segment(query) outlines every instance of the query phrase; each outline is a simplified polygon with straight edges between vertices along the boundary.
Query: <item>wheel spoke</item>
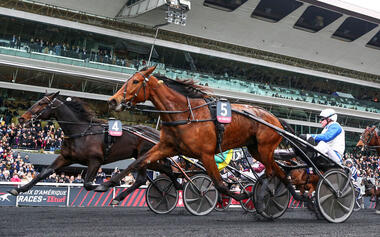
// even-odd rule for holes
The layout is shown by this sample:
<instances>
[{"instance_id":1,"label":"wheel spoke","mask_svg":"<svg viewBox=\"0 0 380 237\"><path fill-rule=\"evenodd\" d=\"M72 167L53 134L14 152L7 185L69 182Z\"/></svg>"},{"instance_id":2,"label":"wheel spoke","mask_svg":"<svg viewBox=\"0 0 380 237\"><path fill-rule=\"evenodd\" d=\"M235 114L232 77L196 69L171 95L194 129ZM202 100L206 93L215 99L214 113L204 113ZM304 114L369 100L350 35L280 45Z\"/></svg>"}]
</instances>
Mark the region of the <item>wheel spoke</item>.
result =
<instances>
[{"instance_id":1,"label":"wheel spoke","mask_svg":"<svg viewBox=\"0 0 380 237\"><path fill-rule=\"evenodd\" d=\"M345 189L347 190L342 191L342 195L341 198L345 197L352 192L352 189L348 187L351 187L349 186Z\"/></svg>"},{"instance_id":2,"label":"wheel spoke","mask_svg":"<svg viewBox=\"0 0 380 237\"><path fill-rule=\"evenodd\" d=\"M243 203L245 206L249 203L250 199L246 199L245 203L243 200Z\"/></svg>"},{"instance_id":3,"label":"wheel spoke","mask_svg":"<svg viewBox=\"0 0 380 237\"><path fill-rule=\"evenodd\" d=\"M210 182L207 187L205 191L205 193L207 193L213 185L213 182Z\"/></svg>"},{"instance_id":4,"label":"wheel spoke","mask_svg":"<svg viewBox=\"0 0 380 237\"><path fill-rule=\"evenodd\" d=\"M344 190L345 190L351 185L349 185L351 182L350 178L348 178L347 177L346 182L343 188L341 189L340 190L340 191L345 192Z\"/></svg>"},{"instance_id":5,"label":"wheel spoke","mask_svg":"<svg viewBox=\"0 0 380 237\"><path fill-rule=\"evenodd\" d=\"M176 194L168 193L166 194L171 197L176 198L178 196Z\"/></svg>"},{"instance_id":6,"label":"wheel spoke","mask_svg":"<svg viewBox=\"0 0 380 237\"><path fill-rule=\"evenodd\" d=\"M164 197L166 206L166 210L169 210L170 206L169 207L169 202L167 198L168 197Z\"/></svg>"},{"instance_id":7,"label":"wheel spoke","mask_svg":"<svg viewBox=\"0 0 380 237\"><path fill-rule=\"evenodd\" d=\"M213 202L210 197L209 198L206 194L204 197L210 205L211 207L213 203ZM223 206L223 201L222 199L221 205Z\"/></svg>"},{"instance_id":8,"label":"wheel spoke","mask_svg":"<svg viewBox=\"0 0 380 237\"><path fill-rule=\"evenodd\" d=\"M163 197L157 204L154 209L156 209L157 211L158 208L162 203L164 199Z\"/></svg>"},{"instance_id":9,"label":"wheel spoke","mask_svg":"<svg viewBox=\"0 0 380 237\"><path fill-rule=\"evenodd\" d=\"M275 196L277 197L279 197L283 196L283 195L288 193L288 192L287 188L283 187L283 189L278 191L277 195L275 192Z\"/></svg>"},{"instance_id":10,"label":"wheel spoke","mask_svg":"<svg viewBox=\"0 0 380 237\"><path fill-rule=\"evenodd\" d=\"M168 192L172 187L173 185L173 183L169 183L167 187L164 188L164 190L167 194Z\"/></svg>"},{"instance_id":11,"label":"wheel spoke","mask_svg":"<svg viewBox=\"0 0 380 237\"><path fill-rule=\"evenodd\" d=\"M271 202L271 198L268 198L266 203L265 204L265 209L264 209L266 214L271 215L268 213L268 209L270 205L269 204L270 200Z\"/></svg>"},{"instance_id":12,"label":"wheel spoke","mask_svg":"<svg viewBox=\"0 0 380 237\"><path fill-rule=\"evenodd\" d=\"M276 205L279 210L284 210L285 208L285 206L280 204L276 199L272 199L272 202Z\"/></svg>"},{"instance_id":13,"label":"wheel spoke","mask_svg":"<svg viewBox=\"0 0 380 237\"><path fill-rule=\"evenodd\" d=\"M341 203L339 200L336 200L340 207L346 211L346 213L350 212L350 208Z\"/></svg>"},{"instance_id":14,"label":"wheel spoke","mask_svg":"<svg viewBox=\"0 0 380 237\"><path fill-rule=\"evenodd\" d=\"M197 213L199 213L199 211L202 206L203 200L203 198L201 198L201 200L197 209Z\"/></svg>"},{"instance_id":15,"label":"wheel spoke","mask_svg":"<svg viewBox=\"0 0 380 237\"><path fill-rule=\"evenodd\" d=\"M162 196L162 193L159 193L160 195L149 194L149 197L152 198L157 199L158 198L162 198L163 194Z\"/></svg>"},{"instance_id":16,"label":"wheel spoke","mask_svg":"<svg viewBox=\"0 0 380 237\"><path fill-rule=\"evenodd\" d=\"M337 182L338 190L342 190L341 187L342 189L342 185L344 180L342 179L340 174L337 174Z\"/></svg>"},{"instance_id":17,"label":"wheel spoke","mask_svg":"<svg viewBox=\"0 0 380 237\"><path fill-rule=\"evenodd\" d=\"M197 186L190 183L189 186L190 184L190 189L192 193L192 194L199 195L200 193L200 191Z\"/></svg>"},{"instance_id":18,"label":"wheel spoke","mask_svg":"<svg viewBox=\"0 0 380 237\"><path fill-rule=\"evenodd\" d=\"M199 196L198 198L186 199L187 204L188 203L192 203L196 202L201 199Z\"/></svg>"},{"instance_id":19,"label":"wheel spoke","mask_svg":"<svg viewBox=\"0 0 380 237\"><path fill-rule=\"evenodd\" d=\"M335 199L334 198L331 202L329 210L330 216L331 217L334 219L335 219L335 212L334 205L335 207L334 202Z\"/></svg>"},{"instance_id":20,"label":"wheel spoke","mask_svg":"<svg viewBox=\"0 0 380 237\"><path fill-rule=\"evenodd\" d=\"M206 179L205 177L202 177L202 181L200 186L199 184L199 190L201 193L203 185Z\"/></svg>"},{"instance_id":21,"label":"wheel spoke","mask_svg":"<svg viewBox=\"0 0 380 237\"><path fill-rule=\"evenodd\" d=\"M334 195L330 193L331 194L328 194L324 196L319 199L321 204L321 205L328 199L334 196Z\"/></svg>"}]
</instances>

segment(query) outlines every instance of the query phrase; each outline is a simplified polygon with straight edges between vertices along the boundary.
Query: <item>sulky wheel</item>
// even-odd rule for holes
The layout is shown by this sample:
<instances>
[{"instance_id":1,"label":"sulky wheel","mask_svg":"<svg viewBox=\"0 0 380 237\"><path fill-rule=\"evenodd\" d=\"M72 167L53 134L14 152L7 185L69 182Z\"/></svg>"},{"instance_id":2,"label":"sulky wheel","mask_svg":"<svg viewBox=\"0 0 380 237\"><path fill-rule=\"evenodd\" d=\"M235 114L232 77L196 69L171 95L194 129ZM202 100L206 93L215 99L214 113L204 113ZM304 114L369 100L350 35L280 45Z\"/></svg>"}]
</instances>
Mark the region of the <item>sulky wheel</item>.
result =
<instances>
[{"instance_id":1,"label":"sulky wheel","mask_svg":"<svg viewBox=\"0 0 380 237\"><path fill-rule=\"evenodd\" d=\"M185 208L193 215L206 215L214 209L218 199L218 192L214 186L212 181L207 175L203 174L199 174L192 177L190 181L185 184L183 192L183 200Z\"/></svg>"},{"instance_id":2,"label":"sulky wheel","mask_svg":"<svg viewBox=\"0 0 380 237\"><path fill-rule=\"evenodd\" d=\"M324 178L320 179L317 186L316 197L317 204L320 211L323 217L328 221L334 223L340 223L345 221L349 218L353 211L355 202L355 190L353 185L349 176L345 171L338 169L332 169L324 174ZM330 183L332 187L328 184Z\"/></svg>"},{"instance_id":3,"label":"sulky wheel","mask_svg":"<svg viewBox=\"0 0 380 237\"><path fill-rule=\"evenodd\" d=\"M270 219L274 219L278 218L284 214L288 207L290 199L290 193L285 185L279 178L275 176L270 178L266 178L263 174L258 180L254 186L254 192L253 199L256 207L256 211L261 215L266 218ZM257 211L260 205L261 211ZM268 183L265 186L264 183ZM257 203L261 201L263 203Z\"/></svg>"},{"instance_id":4,"label":"sulky wheel","mask_svg":"<svg viewBox=\"0 0 380 237\"><path fill-rule=\"evenodd\" d=\"M232 201L232 197L228 196L224 194L219 193L219 195L215 208L216 211L223 211L227 209L230 205Z\"/></svg>"},{"instance_id":5,"label":"sulky wheel","mask_svg":"<svg viewBox=\"0 0 380 237\"><path fill-rule=\"evenodd\" d=\"M165 214L171 212L176 206L178 201L179 195L178 191L175 188L173 182L169 178L161 176L157 178L151 183L149 185L146 191L146 202L149 208L154 212L158 214Z\"/></svg>"},{"instance_id":6,"label":"sulky wheel","mask_svg":"<svg viewBox=\"0 0 380 237\"><path fill-rule=\"evenodd\" d=\"M243 209L248 212L252 212L252 213L256 212L256 210L254 206L253 196L250 196L250 197L246 199L240 200L240 203ZM254 185L256 184L251 183L246 185L241 189L241 193L252 194L252 193L254 190Z\"/></svg>"}]
</instances>

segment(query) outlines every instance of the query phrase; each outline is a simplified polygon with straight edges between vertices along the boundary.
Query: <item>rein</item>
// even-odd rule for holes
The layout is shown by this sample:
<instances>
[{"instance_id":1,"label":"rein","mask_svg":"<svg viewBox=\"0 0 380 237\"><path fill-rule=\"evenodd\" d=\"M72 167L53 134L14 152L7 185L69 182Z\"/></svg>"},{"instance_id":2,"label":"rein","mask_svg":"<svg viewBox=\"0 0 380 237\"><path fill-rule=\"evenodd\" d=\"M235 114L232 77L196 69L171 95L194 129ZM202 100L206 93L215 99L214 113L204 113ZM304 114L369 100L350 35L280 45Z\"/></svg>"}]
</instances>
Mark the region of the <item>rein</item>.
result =
<instances>
[{"instance_id":1,"label":"rein","mask_svg":"<svg viewBox=\"0 0 380 237\"><path fill-rule=\"evenodd\" d=\"M187 100L188 109L181 111L170 111L160 110L140 109L139 108L132 106L127 109L132 109L141 112L159 113L168 114L178 114L183 113L190 112L188 119L186 120L168 121L170 122L165 121L161 121L161 124L164 125L169 126L173 126L189 124L193 122L204 122L213 121L216 119L208 119L202 120L194 119L194 116L193 111L209 105L215 102L214 100L201 105L195 107L191 107L189 98L187 97L186 96ZM189 118L191 117L192 119Z\"/></svg>"}]
</instances>

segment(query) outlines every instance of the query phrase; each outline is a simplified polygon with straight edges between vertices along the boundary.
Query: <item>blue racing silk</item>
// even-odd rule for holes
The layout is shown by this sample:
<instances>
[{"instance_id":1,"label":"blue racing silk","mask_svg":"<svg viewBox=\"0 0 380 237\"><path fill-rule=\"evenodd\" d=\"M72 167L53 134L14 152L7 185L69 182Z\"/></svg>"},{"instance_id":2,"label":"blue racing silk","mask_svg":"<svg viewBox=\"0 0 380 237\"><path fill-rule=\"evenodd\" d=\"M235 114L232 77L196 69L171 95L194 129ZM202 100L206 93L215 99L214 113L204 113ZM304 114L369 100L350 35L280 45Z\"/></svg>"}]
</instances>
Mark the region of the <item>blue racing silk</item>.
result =
<instances>
[{"instance_id":1,"label":"blue racing silk","mask_svg":"<svg viewBox=\"0 0 380 237\"><path fill-rule=\"evenodd\" d=\"M319 141L323 141L327 143L327 142L331 141L337 137L342 131L342 130L341 126L337 123L333 123L330 125L328 125L328 127L325 133L317 134L311 134L311 135L315 140L318 144Z\"/></svg>"}]
</instances>

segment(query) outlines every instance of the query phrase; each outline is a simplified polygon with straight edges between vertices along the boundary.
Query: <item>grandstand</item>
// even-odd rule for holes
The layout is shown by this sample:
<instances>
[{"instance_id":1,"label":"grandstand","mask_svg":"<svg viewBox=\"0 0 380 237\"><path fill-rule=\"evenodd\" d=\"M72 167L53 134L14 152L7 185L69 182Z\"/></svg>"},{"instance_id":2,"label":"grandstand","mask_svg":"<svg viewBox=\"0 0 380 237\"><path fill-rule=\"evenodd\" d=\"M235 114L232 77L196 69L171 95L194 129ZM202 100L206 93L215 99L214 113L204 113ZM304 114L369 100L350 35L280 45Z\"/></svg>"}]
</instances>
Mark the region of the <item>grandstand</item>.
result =
<instances>
[{"instance_id":1,"label":"grandstand","mask_svg":"<svg viewBox=\"0 0 380 237\"><path fill-rule=\"evenodd\" d=\"M284 0L280 2L273 0L219 0L179 1L186 14L186 22L168 24L168 11L172 9L168 3L178 1L126 0L105 1L101 0L62 1L54 0L8 0L0 2L0 93L7 106L15 101L25 106L41 97L41 93L60 90L62 95L84 98L92 103L100 116L110 116L104 102L131 75L149 62L157 66L157 72L171 78L192 78L213 89L215 94L232 100L259 105L269 110L277 116L286 119L300 133L315 132L319 127L317 115L322 108L332 107L339 113L339 120L346 130L346 142L349 149L355 144L366 125L380 123L380 72L379 61L380 33L379 29L380 13L335 1L297 0ZM124 121L155 124L157 118L151 115L125 113L121 117ZM22 109L11 108L20 115ZM191 2L191 9L182 4ZM7 108L2 103L0 113Z\"/></svg>"}]
</instances>

